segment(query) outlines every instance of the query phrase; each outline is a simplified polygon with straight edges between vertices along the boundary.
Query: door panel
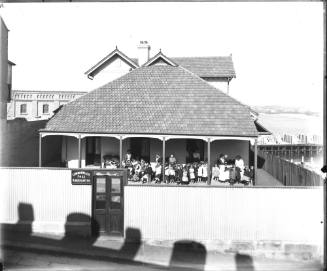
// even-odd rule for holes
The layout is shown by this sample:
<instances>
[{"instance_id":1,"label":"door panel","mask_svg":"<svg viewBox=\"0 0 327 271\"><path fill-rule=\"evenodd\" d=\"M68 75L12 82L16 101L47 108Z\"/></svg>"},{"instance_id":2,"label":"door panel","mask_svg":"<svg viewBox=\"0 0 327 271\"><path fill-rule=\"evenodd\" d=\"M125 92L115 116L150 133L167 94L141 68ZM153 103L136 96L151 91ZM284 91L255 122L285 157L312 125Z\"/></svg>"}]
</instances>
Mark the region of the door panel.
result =
<instances>
[{"instance_id":1,"label":"door panel","mask_svg":"<svg viewBox=\"0 0 327 271\"><path fill-rule=\"evenodd\" d=\"M109 190L110 192L108 213L109 219L109 227L108 231L110 235L111 234L123 233L123 218L122 220L123 214L122 202L123 194L122 195L123 187L123 178L121 177L111 176L113 177L109 177Z\"/></svg>"},{"instance_id":2,"label":"door panel","mask_svg":"<svg viewBox=\"0 0 327 271\"><path fill-rule=\"evenodd\" d=\"M119 195L111 195L110 207L113 211L113 209L120 210L121 208L121 196Z\"/></svg>"},{"instance_id":3,"label":"door panel","mask_svg":"<svg viewBox=\"0 0 327 271\"><path fill-rule=\"evenodd\" d=\"M96 195L96 199L95 208L97 210L105 210L106 208L106 204L107 200L106 199L106 195Z\"/></svg>"},{"instance_id":4,"label":"door panel","mask_svg":"<svg viewBox=\"0 0 327 271\"><path fill-rule=\"evenodd\" d=\"M110 233L115 234L120 234L121 232L122 221L121 217L121 213L119 212L112 211L110 215L109 223L110 229Z\"/></svg>"},{"instance_id":5,"label":"door panel","mask_svg":"<svg viewBox=\"0 0 327 271\"><path fill-rule=\"evenodd\" d=\"M111 176L94 176L94 217L98 224L100 229L100 233L103 233L117 235L123 235L123 177Z\"/></svg>"},{"instance_id":6,"label":"door panel","mask_svg":"<svg viewBox=\"0 0 327 271\"><path fill-rule=\"evenodd\" d=\"M111 192L114 193L119 193L121 192L121 188L122 178L120 177L111 177Z\"/></svg>"},{"instance_id":7,"label":"door panel","mask_svg":"<svg viewBox=\"0 0 327 271\"><path fill-rule=\"evenodd\" d=\"M105 193L106 191L106 177L97 177L96 182L96 193Z\"/></svg>"},{"instance_id":8,"label":"door panel","mask_svg":"<svg viewBox=\"0 0 327 271\"><path fill-rule=\"evenodd\" d=\"M106 231L106 219L107 199L107 192L106 194L107 188L107 176L97 176L95 177L94 178L94 193L95 191L94 200L94 217L99 226L100 234L102 231L102 233Z\"/></svg>"}]
</instances>

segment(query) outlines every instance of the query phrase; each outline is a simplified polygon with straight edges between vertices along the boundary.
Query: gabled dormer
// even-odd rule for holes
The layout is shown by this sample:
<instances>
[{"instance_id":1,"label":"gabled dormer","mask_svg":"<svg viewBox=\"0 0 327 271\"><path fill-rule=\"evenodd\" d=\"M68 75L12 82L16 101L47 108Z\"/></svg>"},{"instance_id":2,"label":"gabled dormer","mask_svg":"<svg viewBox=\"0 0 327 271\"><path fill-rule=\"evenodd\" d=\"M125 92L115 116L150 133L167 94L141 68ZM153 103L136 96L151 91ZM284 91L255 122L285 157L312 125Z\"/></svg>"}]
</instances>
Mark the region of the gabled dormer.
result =
<instances>
[{"instance_id":1,"label":"gabled dormer","mask_svg":"<svg viewBox=\"0 0 327 271\"><path fill-rule=\"evenodd\" d=\"M85 73L88 77L89 79L93 79L95 76L107 67L115 62L120 61L121 61L127 65L132 70L138 67L140 67L139 66L136 59L134 59L130 58L123 53L116 47L115 49L91 68L87 71Z\"/></svg>"},{"instance_id":2,"label":"gabled dormer","mask_svg":"<svg viewBox=\"0 0 327 271\"><path fill-rule=\"evenodd\" d=\"M146 41L140 41L137 47L137 59L128 57L117 48L91 68L85 73L89 79L95 78L94 82L94 86L98 87L106 83L126 74L131 71L139 67L158 65L163 65L180 66L190 71L204 80L216 88L221 90L228 94L229 94L229 86L232 79L236 77L232 56L233 55L225 56L175 57L167 57L161 50L154 56L150 58L150 44Z\"/></svg>"},{"instance_id":3,"label":"gabled dormer","mask_svg":"<svg viewBox=\"0 0 327 271\"><path fill-rule=\"evenodd\" d=\"M177 64L169 58L163 54L161 50L155 55L155 56L150 59L145 63L142 66L162 65L178 66L178 64Z\"/></svg>"}]
</instances>

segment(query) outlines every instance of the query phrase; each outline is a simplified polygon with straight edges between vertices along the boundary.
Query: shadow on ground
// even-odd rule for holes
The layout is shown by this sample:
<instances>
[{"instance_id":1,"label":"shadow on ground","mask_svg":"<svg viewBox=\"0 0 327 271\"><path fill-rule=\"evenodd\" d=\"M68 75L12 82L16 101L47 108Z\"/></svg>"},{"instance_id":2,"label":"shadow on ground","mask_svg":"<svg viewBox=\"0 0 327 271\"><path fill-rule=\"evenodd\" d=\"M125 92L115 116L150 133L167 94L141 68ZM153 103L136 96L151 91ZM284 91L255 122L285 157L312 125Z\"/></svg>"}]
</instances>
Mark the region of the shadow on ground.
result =
<instances>
[{"instance_id":1,"label":"shadow on ground","mask_svg":"<svg viewBox=\"0 0 327 271\"><path fill-rule=\"evenodd\" d=\"M237 271L252 271L256 270L254 268L252 257L246 254L239 254L238 252L235 256L236 268Z\"/></svg>"},{"instance_id":2,"label":"shadow on ground","mask_svg":"<svg viewBox=\"0 0 327 271\"><path fill-rule=\"evenodd\" d=\"M163 270L204 270L206 262L207 251L203 244L190 240L181 240L174 243L173 249L168 267L142 262L135 259L137 254L142 247L142 236L140 230L135 228L126 228L124 242L120 249L115 249L96 246L94 245L100 235L99 226L96 221L91 220L91 217L82 213L72 213L67 216L65 227L65 234L63 238L58 240L44 237L33 236L32 224L34 220L34 213L32 204L20 203L18 206L19 221L9 230L5 230L2 236L6 235L5 239L24 243L24 246L20 246L8 247L17 251L28 252L46 255L53 255L81 259L105 261L118 264L131 265L135 267L140 266ZM236 254L235 259L237 270L254 271L252 259L249 255ZM77 222L83 222L87 223L92 222L92 237L83 237L75 234L78 231ZM11 266L6 264L6 253L3 254L4 265L9 268L15 268L14 264Z\"/></svg>"},{"instance_id":3,"label":"shadow on ground","mask_svg":"<svg viewBox=\"0 0 327 271\"><path fill-rule=\"evenodd\" d=\"M192 269L199 270L204 270L205 265L206 261L206 256L207 252L205 246L202 244L197 242L185 240L185 241L181 240L174 243L173 250L169 265L171 270L188 270Z\"/></svg>"}]
</instances>

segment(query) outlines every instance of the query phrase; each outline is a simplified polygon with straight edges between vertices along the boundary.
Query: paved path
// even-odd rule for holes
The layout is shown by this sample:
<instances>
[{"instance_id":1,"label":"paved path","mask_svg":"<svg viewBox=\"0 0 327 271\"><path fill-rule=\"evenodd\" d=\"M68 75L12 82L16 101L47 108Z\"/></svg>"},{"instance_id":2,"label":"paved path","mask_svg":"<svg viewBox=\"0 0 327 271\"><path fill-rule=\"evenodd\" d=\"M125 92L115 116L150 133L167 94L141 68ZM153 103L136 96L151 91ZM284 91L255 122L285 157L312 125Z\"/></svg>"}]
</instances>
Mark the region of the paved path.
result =
<instances>
[{"instance_id":1,"label":"paved path","mask_svg":"<svg viewBox=\"0 0 327 271\"><path fill-rule=\"evenodd\" d=\"M235 251L223 253L206 249L202 244L190 243L181 243L173 248L168 246L163 246L148 244L136 244L124 243L122 239L114 239L106 237L101 237L96 240L85 239L81 238L69 239L61 239L55 236L24 236L15 234L14 236L5 236L2 245L4 266L9 270L109 270L185 270L243 271L294 270L318 271L322 270L320 262L314 260L278 259L269 259L262 257L251 256L245 253Z\"/></svg>"},{"instance_id":2,"label":"paved path","mask_svg":"<svg viewBox=\"0 0 327 271\"><path fill-rule=\"evenodd\" d=\"M267 172L266 171L262 169L258 169L257 176L258 179L256 183L257 186L284 186L280 182Z\"/></svg>"},{"instance_id":3,"label":"paved path","mask_svg":"<svg viewBox=\"0 0 327 271\"><path fill-rule=\"evenodd\" d=\"M216 260L214 264L193 266L187 265L183 262L178 267L177 263L175 266L141 263L132 263L123 259L119 260L115 259L99 259L88 256L83 257L83 255L75 256L66 255L62 253L52 252L53 253L32 250L30 251L22 251L18 249L12 249L6 248L4 251L6 255L5 270L18 271L26 270L31 271L50 270L65 271L72 270L77 271L96 270L119 271L124 270L128 271L141 270L147 271L164 270L176 270L181 271L204 270L227 271L270 271L274 270L278 271L293 271L297 270L310 271L321 271L320 264L306 263L301 263L288 261L258 261L254 259L245 257L243 262L235 262L235 257L231 256L215 255Z\"/></svg>"}]
</instances>

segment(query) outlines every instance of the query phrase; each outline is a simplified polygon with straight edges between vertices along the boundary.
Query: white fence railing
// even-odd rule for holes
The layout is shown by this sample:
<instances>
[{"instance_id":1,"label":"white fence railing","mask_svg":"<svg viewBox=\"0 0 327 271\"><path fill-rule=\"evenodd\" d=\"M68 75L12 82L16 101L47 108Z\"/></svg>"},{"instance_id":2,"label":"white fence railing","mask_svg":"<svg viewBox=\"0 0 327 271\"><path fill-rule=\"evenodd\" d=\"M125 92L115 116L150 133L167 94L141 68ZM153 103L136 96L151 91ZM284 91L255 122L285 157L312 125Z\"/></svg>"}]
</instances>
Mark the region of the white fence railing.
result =
<instances>
[{"instance_id":1,"label":"white fence railing","mask_svg":"<svg viewBox=\"0 0 327 271\"><path fill-rule=\"evenodd\" d=\"M132 185L124 187L124 227L138 229L143 239L175 240L188 239L193 240L252 241L271 240L294 243L313 244L321 248L323 239L323 187L285 187L267 188L251 187L247 188L239 187L197 187ZM5 224L17 224L21 221L30 221L35 232L64 232L67 218L71 214L80 213L92 217L92 187L88 185L71 185L71 171L66 169L16 168L1 168L0 173L0 196L4 204L1 208L0 223ZM23 218L19 208L24 208Z\"/></svg>"},{"instance_id":2,"label":"white fence railing","mask_svg":"<svg viewBox=\"0 0 327 271\"><path fill-rule=\"evenodd\" d=\"M152 239L175 240L183 239L200 240L250 240L254 241L267 240L313 243L321 243L323 239L323 196L323 191L321 187L313 188L262 188L194 187L125 186L125 228L135 228L139 229L144 239Z\"/></svg>"},{"instance_id":3,"label":"white fence railing","mask_svg":"<svg viewBox=\"0 0 327 271\"><path fill-rule=\"evenodd\" d=\"M91 211L92 195L91 186L79 185L71 185L71 170L63 169L27 168L2 168L0 171L0 199L5 204L1 206L0 217L0 223L10 224L31 223L34 232L53 232L64 233L68 215L75 213L79 213L91 217Z\"/></svg>"}]
</instances>

